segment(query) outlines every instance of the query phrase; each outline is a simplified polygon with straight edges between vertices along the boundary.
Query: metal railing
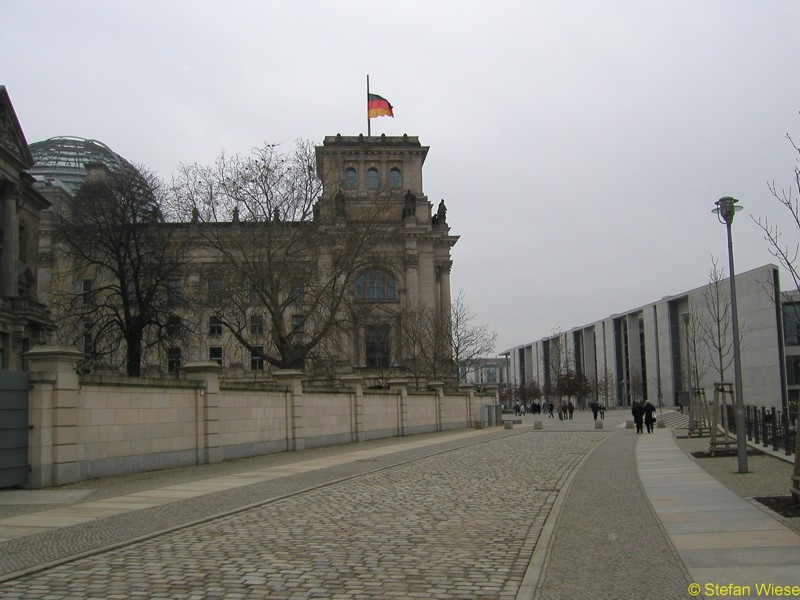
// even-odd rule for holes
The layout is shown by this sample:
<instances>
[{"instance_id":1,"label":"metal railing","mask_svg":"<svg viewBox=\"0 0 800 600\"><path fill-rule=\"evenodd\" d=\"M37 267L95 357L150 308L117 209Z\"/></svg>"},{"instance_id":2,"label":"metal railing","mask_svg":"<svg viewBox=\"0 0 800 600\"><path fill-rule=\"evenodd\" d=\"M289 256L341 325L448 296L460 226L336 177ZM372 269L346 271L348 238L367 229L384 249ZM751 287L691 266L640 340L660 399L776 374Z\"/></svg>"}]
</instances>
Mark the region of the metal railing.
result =
<instances>
[{"instance_id":1,"label":"metal railing","mask_svg":"<svg viewBox=\"0 0 800 600\"><path fill-rule=\"evenodd\" d=\"M793 411L780 411L772 407L745 406L745 430L748 441L752 441L766 448L771 447L774 452L782 451L788 456L795 453L797 429L797 413ZM729 405L727 411L729 432L736 433L734 407Z\"/></svg>"}]
</instances>

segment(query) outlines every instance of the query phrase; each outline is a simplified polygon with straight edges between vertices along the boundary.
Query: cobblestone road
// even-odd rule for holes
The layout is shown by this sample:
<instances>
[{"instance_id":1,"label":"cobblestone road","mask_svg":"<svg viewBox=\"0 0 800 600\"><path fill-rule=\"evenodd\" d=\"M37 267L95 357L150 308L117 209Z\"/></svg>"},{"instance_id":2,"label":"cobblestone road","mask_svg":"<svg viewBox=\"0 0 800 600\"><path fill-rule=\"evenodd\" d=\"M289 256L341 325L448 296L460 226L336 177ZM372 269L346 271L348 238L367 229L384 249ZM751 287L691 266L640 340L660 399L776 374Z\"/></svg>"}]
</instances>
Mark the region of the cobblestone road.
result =
<instances>
[{"instance_id":1,"label":"cobblestone road","mask_svg":"<svg viewBox=\"0 0 800 600\"><path fill-rule=\"evenodd\" d=\"M520 432L425 458L286 498L249 510L67 563L0 584L1 598L370 598L514 598L517 593L545 520L568 474L592 446L609 434L605 432Z\"/></svg>"}]
</instances>

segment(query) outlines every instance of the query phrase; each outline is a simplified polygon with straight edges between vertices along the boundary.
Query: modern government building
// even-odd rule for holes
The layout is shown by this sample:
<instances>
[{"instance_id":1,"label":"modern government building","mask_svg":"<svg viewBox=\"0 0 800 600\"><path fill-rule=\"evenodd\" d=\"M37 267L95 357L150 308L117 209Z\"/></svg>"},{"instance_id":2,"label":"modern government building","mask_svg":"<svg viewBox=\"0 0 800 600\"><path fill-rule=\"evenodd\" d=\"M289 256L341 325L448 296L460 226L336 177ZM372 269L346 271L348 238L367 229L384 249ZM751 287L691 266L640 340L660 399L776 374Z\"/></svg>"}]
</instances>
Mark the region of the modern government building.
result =
<instances>
[{"instance_id":1,"label":"modern government building","mask_svg":"<svg viewBox=\"0 0 800 600\"><path fill-rule=\"evenodd\" d=\"M724 278L700 287L561 332L555 335L509 349L500 354L506 365L494 364L490 367L512 386L524 385L535 380L544 388L554 380L555 373L564 368L584 374L592 385L594 399L611 407L629 406L632 402L649 400L658 407L684 406L691 395L704 394L707 401L712 401L716 382L733 384L734 375L730 309L729 280ZM800 296L781 292L778 267L770 264L736 275L743 399L745 405L771 407L796 413L800 392L800 326L799 322Z\"/></svg>"}]
</instances>

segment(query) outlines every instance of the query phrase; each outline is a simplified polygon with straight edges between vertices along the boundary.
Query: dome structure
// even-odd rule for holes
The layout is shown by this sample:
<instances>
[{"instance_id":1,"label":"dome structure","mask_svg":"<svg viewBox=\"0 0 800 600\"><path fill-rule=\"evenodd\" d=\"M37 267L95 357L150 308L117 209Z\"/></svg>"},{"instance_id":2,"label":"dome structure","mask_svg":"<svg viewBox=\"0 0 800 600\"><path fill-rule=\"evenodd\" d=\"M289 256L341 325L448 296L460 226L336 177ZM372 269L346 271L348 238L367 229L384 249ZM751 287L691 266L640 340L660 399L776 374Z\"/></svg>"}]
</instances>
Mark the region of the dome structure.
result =
<instances>
[{"instance_id":1,"label":"dome structure","mask_svg":"<svg viewBox=\"0 0 800 600\"><path fill-rule=\"evenodd\" d=\"M74 196L85 180L87 175L85 165L89 163L101 163L114 172L127 168L136 170L132 164L98 140L67 136L61 136L30 144L29 148L35 164L28 172L37 180L62 187Z\"/></svg>"}]
</instances>

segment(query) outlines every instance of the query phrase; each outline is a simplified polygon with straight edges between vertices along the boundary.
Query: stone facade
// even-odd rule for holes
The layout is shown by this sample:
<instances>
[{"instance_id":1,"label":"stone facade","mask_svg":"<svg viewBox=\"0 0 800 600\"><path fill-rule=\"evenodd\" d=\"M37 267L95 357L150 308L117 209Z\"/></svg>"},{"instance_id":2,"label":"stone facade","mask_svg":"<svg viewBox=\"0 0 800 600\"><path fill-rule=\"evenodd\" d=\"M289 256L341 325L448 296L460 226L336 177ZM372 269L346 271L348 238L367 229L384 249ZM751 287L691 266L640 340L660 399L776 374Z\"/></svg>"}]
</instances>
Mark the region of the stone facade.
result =
<instances>
[{"instance_id":1,"label":"stone facade","mask_svg":"<svg viewBox=\"0 0 800 600\"><path fill-rule=\"evenodd\" d=\"M15 371L24 369L23 353L42 340L51 326L43 305L38 298L38 274L39 214L50 205L33 187L33 178L25 172L34 163L6 88L0 85L0 221L2 225L0 243L0 368Z\"/></svg>"},{"instance_id":2,"label":"stone facade","mask_svg":"<svg viewBox=\"0 0 800 600\"><path fill-rule=\"evenodd\" d=\"M379 297L371 297L371 271L365 270L366 283L357 281L347 302L343 304L344 317L352 325L340 332L329 350L327 376L356 372L366 375L368 385L385 385L388 379L407 370L410 359L406 337L409 322L419 317L420 311L438 316L441 323L449 324L451 297L450 285L451 251L459 237L451 235L443 200L435 208L424 192L421 173L428 150L415 136L377 137L329 135L316 150L317 175L322 183L322 193L314 205L313 220L298 224L329 233L329 239L346 238L369 227L373 241L367 251L380 258L375 271L385 278ZM221 377L228 381L271 380L270 368L227 329L214 324L214 307L194 305L180 314L180 321L191 335L153 351L145 358L143 374L151 376L179 375L178 362L169 358L179 355L181 364L214 359L222 364ZM191 222L162 224L171 229L171 239L185 246L183 276L173 284L186 297L196 300L208 293L209 280L217 273L227 276L225 261L219 249L207 246L208 228L243 229L235 219L228 223ZM42 266L40 277L51 284L48 297L60 287L76 298L82 284L71 268L55 259ZM264 317L262 335L253 324L253 317L263 318L264 308L255 303L239 315L252 337L269 334L269 319ZM67 215L74 200L59 187L41 185L40 190ZM61 331L55 342L84 349L76 323ZM96 373L119 373L118 363L96 364L84 360L86 370ZM48 212L41 244L46 255L57 257L59 253L52 248ZM370 352L377 334L386 354L377 362ZM313 259L323 271L332 259L319 251ZM255 224L276 233L278 222ZM99 285L97 273L86 273L83 278ZM69 273L73 280L65 280L63 273Z\"/></svg>"}]
</instances>

